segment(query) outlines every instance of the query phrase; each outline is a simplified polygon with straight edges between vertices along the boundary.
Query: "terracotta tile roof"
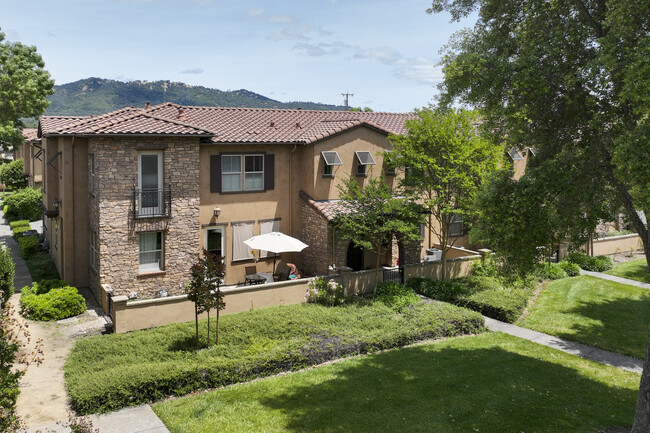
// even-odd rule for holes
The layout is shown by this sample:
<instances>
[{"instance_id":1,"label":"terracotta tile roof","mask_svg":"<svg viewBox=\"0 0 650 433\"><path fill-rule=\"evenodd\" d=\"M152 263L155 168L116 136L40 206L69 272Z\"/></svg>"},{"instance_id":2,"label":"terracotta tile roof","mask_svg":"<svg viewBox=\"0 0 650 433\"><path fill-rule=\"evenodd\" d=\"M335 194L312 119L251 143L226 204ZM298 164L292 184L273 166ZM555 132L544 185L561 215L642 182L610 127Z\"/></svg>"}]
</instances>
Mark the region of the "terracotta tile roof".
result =
<instances>
[{"instance_id":1,"label":"terracotta tile roof","mask_svg":"<svg viewBox=\"0 0 650 433\"><path fill-rule=\"evenodd\" d=\"M30 142L37 142L39 141L38 136L38 129L34 128L25 128L21 131L25 141Z\"/></svg>"},{"instance_id":2,"label":"terracotta tile roof","mask_svg":"<svg viewBox=\"0 0 650 433\"><path fill-rule=\"evenodd\" d=\"M285 143L308 144L341 132L364 124L386 133L405 134L404 121L416 117L410 113L377 113L288 109L269 109L181 106L169 103L151 107L148 111L158 116L167 118L177 116L178 110L183 110L185 121L202 128L215 132L217 136L211 140L217 143Z\"/></svg>"},{"instance_id":3,"label":"terracotta tile roof","mask_svg":"<svg viewBox=\"0 0 650 433\"><path fill-rule=\"evenodd\" d=\"M385 133L405 134L404 121L416 117L409 113L377 113L288 109L267 109L183 106L171 103L165 103L145 109L129 107L99 116L69 117L44 116L39 125L39 135L87 135L92 134L115 135L186 135L208 137L215 143L276 143L309 144L353 128L366 126Z\"/></svg>"},{"instance_id":4,"label":"terracotta tile roof","mask_svg":"<svg viewBox=\"0 0 650 433\"><path fill-rule=\"evenodd\" d=\"M73 124L77 122L82 119L89 118L89 116L42 116L40 119L38 129L38 137L42 137L44 131L49 131L53 130L69 125Z\"/></svg>"},{"instance_id":5,"label":"terracotta tile roof","mask_svg":"<svg viewBox=\"0 0 650 433\"><path fill-rule=\"evenodd\" d=\"M348 209L341 205L339 200L315 200L310 197L307 193L301 190L299 193L300 198L312 207L322 215L328 222L332 221L341 213L347 213Z\"/></svg>"},{"instance_id":6,"label":"terracotta tile roof","mask_svg":"<svg viewBox=\"0 0 650 433\"><path fill-rule=\"evenodd\" d=\"M211 132L184 122L180 119L163 118L155 116L144 110L129 107L99 116L86 117L79 119L75 122L62 125L57 125L51 129L42 131L44 135L87 135L91 134L110 135L179 135L210 136L215 135Z\"/></svg>"}]
</instances>

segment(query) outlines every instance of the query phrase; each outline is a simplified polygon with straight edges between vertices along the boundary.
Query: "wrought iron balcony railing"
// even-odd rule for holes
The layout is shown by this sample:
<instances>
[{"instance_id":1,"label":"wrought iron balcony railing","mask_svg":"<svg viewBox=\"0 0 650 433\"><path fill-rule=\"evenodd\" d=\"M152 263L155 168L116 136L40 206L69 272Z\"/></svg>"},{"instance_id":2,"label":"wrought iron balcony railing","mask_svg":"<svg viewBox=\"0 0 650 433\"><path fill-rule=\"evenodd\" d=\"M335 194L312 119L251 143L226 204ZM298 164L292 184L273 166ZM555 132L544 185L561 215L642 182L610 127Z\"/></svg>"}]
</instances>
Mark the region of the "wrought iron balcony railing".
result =
<instances>
[{"instance_id":1,"label":"wrought iron balcony railing","mask_svg":"<svg viewBox=\"0 0 650 433\"><path fill-rule=\"evenodd\" d=\"M141 189L133 188L132 199L133 218L160 217L171 217L171 184L168 188L156 189L149 188Z\"/></svg>"}]
</instances>

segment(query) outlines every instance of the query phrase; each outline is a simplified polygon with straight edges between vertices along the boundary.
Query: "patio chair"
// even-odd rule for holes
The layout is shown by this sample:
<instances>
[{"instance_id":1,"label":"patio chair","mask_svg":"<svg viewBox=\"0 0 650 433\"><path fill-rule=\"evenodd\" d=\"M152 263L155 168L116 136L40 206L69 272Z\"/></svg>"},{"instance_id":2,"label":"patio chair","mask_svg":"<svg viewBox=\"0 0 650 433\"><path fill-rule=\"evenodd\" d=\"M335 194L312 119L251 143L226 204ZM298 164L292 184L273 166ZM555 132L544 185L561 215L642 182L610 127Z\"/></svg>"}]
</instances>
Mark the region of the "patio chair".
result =
<instances>
[{"instance_id":1,"label":"patio chair","mask_svg":"<svg viewBox=\"0 0 650 433\"><path fill-rule=\"evenodd\" d=\"M247 284L251 285L256 284L262 284L266 282L266 278L259 276L255 265L250 266L245 266L245 285Z\"/></svg>"}]
</instances>

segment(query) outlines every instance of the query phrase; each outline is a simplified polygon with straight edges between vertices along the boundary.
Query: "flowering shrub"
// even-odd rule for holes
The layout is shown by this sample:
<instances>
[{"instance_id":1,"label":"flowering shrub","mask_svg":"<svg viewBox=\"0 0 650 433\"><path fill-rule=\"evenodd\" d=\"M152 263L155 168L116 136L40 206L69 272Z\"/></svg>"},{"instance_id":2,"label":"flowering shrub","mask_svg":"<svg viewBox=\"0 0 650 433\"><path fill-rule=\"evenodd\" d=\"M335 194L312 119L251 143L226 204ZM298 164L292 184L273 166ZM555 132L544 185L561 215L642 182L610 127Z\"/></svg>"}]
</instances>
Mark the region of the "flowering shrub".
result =
<instances>
[{"instance_id":1,"label":"flowering shrub","mask_svg":"<svg viewBox=\"0 0 650 433\"><path fill-rule=\"evenodd\" d=\"M309 287L305 296L306 301L326 306L335 306L344 303L344 287L333 280L326 281L321 277L317 277L309 283Z\"/></svg>"}]
</instances>

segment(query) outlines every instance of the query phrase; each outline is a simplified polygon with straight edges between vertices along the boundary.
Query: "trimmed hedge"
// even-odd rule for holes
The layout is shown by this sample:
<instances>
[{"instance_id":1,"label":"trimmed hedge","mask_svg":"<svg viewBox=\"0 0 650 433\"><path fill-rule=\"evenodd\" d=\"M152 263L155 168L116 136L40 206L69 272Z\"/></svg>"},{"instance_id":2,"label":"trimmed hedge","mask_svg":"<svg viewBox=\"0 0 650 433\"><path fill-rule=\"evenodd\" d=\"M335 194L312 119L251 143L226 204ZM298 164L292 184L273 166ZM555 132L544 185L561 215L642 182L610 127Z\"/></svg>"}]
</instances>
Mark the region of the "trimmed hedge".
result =
<instances>
[{"instance_id":1,"label":"trimmed hedge","mask_svg":"<svg viewBox=\"0 0 650 433\"><path fill-rule=\"evenodd\" d=\"M505 287L503 283L496 278L479 276L470 276L445 281L425 278L415 278L408 281L406 285L417 293L427 297L469 308L491 318L512 323L522 314L532 290L524 283L511 284L515 287Z\"/></svg>"},{"instance_id":2,"label":"trimmed hedge","mask_svg":"<svg viewBox=\"0 0 650 433\"><path fill-rule=\"evenodd\" d=\"M566 278L568 277L568 275L563 268L557 264L553 263L543 263L536 266L535 273L537 277L540 281L551 280L556 280Z\"/></svg>"},{"instance_id":3,"label":"trimmed hedge","mask_svg":"<svg viewBox=\"0 0 650 433\"><path fill-rule=\"evenodd\" d=\"M113 334L81 339L77 341L64 366L66 385L73 409L82 414L105 412L158 400L171 395L183 395L197 390L214 388L276 374L283 371L293 371L334 359L407 345L422 340L482 332L484 328L483 318L474 312L443 303L416 303L399 313L380 302L347 303L332 309L312 303L265 308L223 316L220 320L220 344L206 350L194 350L194 322L176 324L125 334Z\"/></svg>"},{"instance_id":4,"label":"trimmed hedge","mask_svg":"<svg viewBox=\"0 0 650 433\"><path fill-rule=\"evenodd\" d=\"M37 254L40 250L40 244L38 236L24 236L19 238L18 239L19 249L21 257L27 259Z\"/></svg>"},{"instance_id":5,"label":"trimmed hedge","mask_svg":"<svg viewBox=\"0 0 650 433\"><path fill-rule=\"evenodd\" d=\"M603 272L609 270L613 268L613 262L610 257L604 256L597 256L593 257L589 256L584 253L580 252L573 252L568 255L567 260L568 262L576 264L581 268L588 271L599 272Z\"/></svg>"},{"instance_id":6,"label":"trimmed hedge","mask_svg":"<svg viewBox=\"0 0 650 433\"><path fill-rule=\"evenodd\" d=\"M13 238L18 242L19 239L23 237L24 232L25 232L31 229L31 227L29 226L19 226L13 229Z\"/></svg>"},{"instance_id":7,"label":"trimmed hedge","mask_svg":"<svg viewBox=\"0 0 650 433\"><path fill-rule=\"evenodd\" d=\"M28 181L24 174L23 159L18 159L7 163L0 165L0 182L5 184L9 188L17 189L26 187L28 185Z\"/></svg>"},{"instance_id":8,"label":"trimmed hedge","mask_svg":"<svg viewBox=\"0 0 650 433\"><path fill-rule=\"evenodd\" d=\"M83 296L79 294L76 288L68 285L64 281L56 280L48 280L38 283L34 283L31 287L27 286L22 289L20 303L21 309L21 313L25 317L34 320L48 321L59 320L74 316L82 313L86 310L86 305Z\"/></svg>"},{"instance_id":9,"label":"trimmed hedge","mask_svg":"<svg viewBox=\"0 0 650 433\"><path fill-rule=\"evenodd\" d=\"M42 194L41 189L25 188L19 191L18 191L5 199L5 214L9 219L18 220L16 219L34 221L42 218L43 212L41 206Z\"/></svg>"},{"instance_id":10,"label":"trimmed hedge","mask_svg":"<svg viewBox=\"0 0 650 433\"><path fill-rule=\"evenodd\" d=\"M16 220L18 221L13 221L9 223L10 227L12 231L16 229L18 227L30 227L30 222L27 220Z\"/></svg>"},{"instance_id":11,"label":"trimmed hedge","mask_svg":"<svg viewBox=\"0 0 650 433\"><path fill-rule=\"evenodd\" d=\"M15 270L15 266L9 248L5 246L0 246L0 310L4 309L6 304L14 293L13 283Z\"/></svg>"}]
</instances>

